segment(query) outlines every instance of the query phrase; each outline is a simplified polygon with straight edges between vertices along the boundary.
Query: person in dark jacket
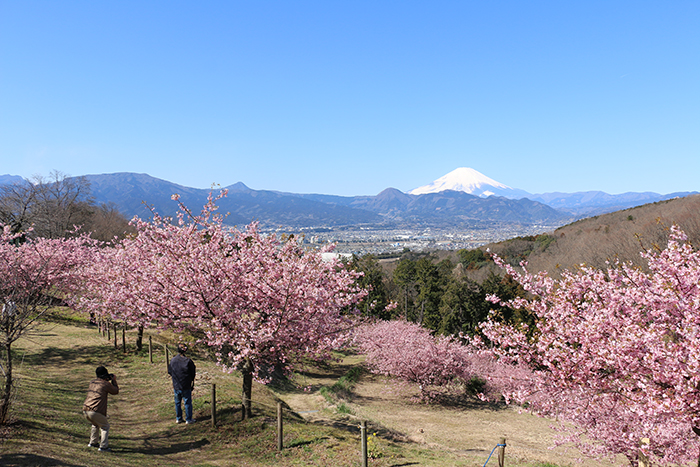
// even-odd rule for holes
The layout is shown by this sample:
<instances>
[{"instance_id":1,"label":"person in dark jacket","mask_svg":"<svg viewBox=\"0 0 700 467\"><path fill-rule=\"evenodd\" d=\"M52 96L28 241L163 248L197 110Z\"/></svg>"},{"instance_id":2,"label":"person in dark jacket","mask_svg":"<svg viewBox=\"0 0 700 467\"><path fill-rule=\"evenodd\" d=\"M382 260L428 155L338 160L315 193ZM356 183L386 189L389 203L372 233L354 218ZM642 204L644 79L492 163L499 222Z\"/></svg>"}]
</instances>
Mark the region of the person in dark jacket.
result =
<instances>
[{"instance_id":1,"label":"person in dark jacket","mask_svg":"<svg viewBox=\"0 0 700 467\"><path fill-rule=\"evenodd\" d=\"M183 423L182 401L184 402L185 410L185 420L187 424L194 424L192 404L192 393L196 372L195 364L186 354L188 349L187 344L181 343L178 346L178 354L171 359L168 368L168 372L172 378L176 416L176 423Z\"/></svg>"},{"instance_id":2,"label":"person in dark jacket","mask_svg":"<svg viewBox=\"0 0 700 467\"><path fill-rule=\"evenodd\" d=\"M109 423L107 417L107 411L108 395L111 394L115 395L119 393L119 388L116 378L113 374L109 374L108 370L103 365L96 368L96 379L90 382L86 399L83 408L83 413L86 419L92 424L89 445L89 447L99 447L99 451L110 451L108 438L109 432ZM98 438L98 430L101 436Z\"/></svg>"}]
</instances>

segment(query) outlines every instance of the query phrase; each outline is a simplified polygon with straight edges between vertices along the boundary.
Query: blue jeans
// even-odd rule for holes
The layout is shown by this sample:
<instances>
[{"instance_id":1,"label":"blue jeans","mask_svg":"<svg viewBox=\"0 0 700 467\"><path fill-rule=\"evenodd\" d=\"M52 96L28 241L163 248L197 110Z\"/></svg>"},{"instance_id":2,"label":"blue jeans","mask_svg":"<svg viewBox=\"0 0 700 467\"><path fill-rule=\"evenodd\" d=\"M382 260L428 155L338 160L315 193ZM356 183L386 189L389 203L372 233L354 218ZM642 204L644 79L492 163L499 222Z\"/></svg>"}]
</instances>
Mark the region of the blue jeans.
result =
<instances>
[{"instance_id":1,"label":"blue jeans","mask_svg":"<svg viewBox=\"0 0 700 467\"><path fill-rule=\"evenodd\" d=\"M185 410L186 421L191 423L192 419L193 409L192 404L191 389L185 389L181 390L174 390L174 398L176 414L177 421L183 421L183 416L181 402L184 402Z\"/></svg>"}]
</instances>

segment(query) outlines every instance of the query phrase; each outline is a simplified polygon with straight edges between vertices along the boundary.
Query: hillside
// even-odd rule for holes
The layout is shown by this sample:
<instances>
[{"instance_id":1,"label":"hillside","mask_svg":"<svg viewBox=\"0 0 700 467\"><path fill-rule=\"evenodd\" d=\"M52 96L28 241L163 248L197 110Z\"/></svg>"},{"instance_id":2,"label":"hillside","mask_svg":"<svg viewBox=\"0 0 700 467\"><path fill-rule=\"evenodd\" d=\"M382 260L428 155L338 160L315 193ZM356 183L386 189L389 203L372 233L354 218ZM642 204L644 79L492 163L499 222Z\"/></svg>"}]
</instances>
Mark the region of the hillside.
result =
<instances>
[{"instance_id":1,"label":"hillside","mask_svg":"<svg viewBox=\"0 0 700 467\"><path fill-rule=\"evenodd\" d=\"M638 254L643 247L648 248L657 245L663 248L666 244L668 236L667 229L674 223L683 228L694 245L700 245L700 195L663 201L580 220L561 227L550 233L534 237L518 238L482 247L505 258L513 265L527 259L530 271L540 271L545 270L556 275L558 270L571 269L582 263L599 268L604 267L606 261L618 258L624 261L631 261L638 265L645 264ZM469 276L479 280L496 267L492 264L488 267L466 272ZM455 254L453 260L458 261Z\"/></svg>"}]
</instances>

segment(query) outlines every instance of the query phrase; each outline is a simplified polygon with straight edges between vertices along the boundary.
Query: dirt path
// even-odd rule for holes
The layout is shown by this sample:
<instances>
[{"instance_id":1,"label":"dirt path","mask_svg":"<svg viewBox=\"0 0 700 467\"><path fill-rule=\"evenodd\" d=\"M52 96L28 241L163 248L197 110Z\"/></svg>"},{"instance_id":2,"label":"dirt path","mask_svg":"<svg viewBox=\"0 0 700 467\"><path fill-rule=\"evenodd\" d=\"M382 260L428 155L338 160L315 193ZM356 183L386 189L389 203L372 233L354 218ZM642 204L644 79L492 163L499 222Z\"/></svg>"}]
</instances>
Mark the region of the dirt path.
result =
<instances>
[{"instance_id":1,"label":"dirt path","mask_svg":"<svg viewBox=\"0 0 700 467\"><path fill-rule=\"evenodd\" d=\"M109 395L108 414L110 422L110 444L114 453L120 458L127 455L134 459L146 458L148 465L192 465L198 449L208 442L195 432L185 433L187 429L196 430L198 426L175 425L172 387L164 364L151 364L138 358L121 355L92 327L65 326L50 323L41 325L34 337L22 341L18 351L35 362L31 365L18 365L17 374L24 388L48 388L53 392L66 394L61 400L44 400L37 404L32 401L27 402L47 412L47 417L66 419L69 436L57 435L50 445L55 446L56 452L41 453L61 458L65 449L72 449L88 458L80 460L90 466L90 456L98 456L96 451L86 450L90 429L89 423L83 418L81 410L89 382L95 377L95 367L104 365L117 376L120 391L118 395ZM19 452L27 454L38 454L30 443L20 445Z\"/></svg>"}]
</instances>

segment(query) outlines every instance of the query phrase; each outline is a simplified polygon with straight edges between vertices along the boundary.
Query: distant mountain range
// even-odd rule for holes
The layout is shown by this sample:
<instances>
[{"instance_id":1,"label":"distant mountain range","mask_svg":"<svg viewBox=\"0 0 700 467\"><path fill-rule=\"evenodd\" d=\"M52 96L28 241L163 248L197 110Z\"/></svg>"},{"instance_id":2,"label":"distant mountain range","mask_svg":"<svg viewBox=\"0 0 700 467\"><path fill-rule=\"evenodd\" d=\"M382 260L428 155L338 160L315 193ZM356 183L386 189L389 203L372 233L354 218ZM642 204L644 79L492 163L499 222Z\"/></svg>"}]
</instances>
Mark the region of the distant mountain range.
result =
<instances>
[{"instance_id":1,"label":"distant mountain range","mask_svg":"<svg viewBox=\"0 0 700 467\"><path fill-rule=\"evenodd\" d=\"M9 184L16 183L24 181L23 177L12 175L0 175L0 185L4 185Z\"/></svg>"},{"instance_id":2,"label":"distant mountain range","mask_svg":"<svg viewBox=\"0 0 700 467\"><path fill-rule=\"evenodd\" d=\"M317 194L300 194L251 189L241 182L228 186L228 196L218 202L221 212L228 213L227 224L244 225L256 219L264 228L385 228L390 229L416 227L455 228L474 228L504 225L561 225L575 219L686 195L691 193L676 193L665 195L653 193L627 193L620 195L611 195L601 192L531 194L499 183L472 169L460 168L430 184L405 193L390 187L375 196L359 196L351 197ZM178 207L170 196L175 193L180 194L180 201L196 212L205 202L210 190L182 186L144 174L128 173L83 176L90 182L92 193L97 203L114 203L125 216L148 218L152 209L163 215L173 215ZM15 183L23 179L16 176L0 175L0 184Z\"/></svg>"},{"instance_id":3,"label":"distant mountain range","mask_svg":"<svg viewBox=\"0 0 700 467\"><path fill-rule=\"evenodd\" d=\"M461 167L427 185L411 190L408 194L418 194L435 193L447 190L463 191L480 197L501 196L511 199L520 199L525 198L542 203L576 217L583 217L605 213L637 206L648 203L688 196L698 192L679 192L662 195L657 193L649 192L638 193L630 192L617 195L612 195L599 191L593 191L570 193L557 192L540 194L531 194L523 190L509 187L490 178L473 169Z\"/></svg>"}]
</instances>

